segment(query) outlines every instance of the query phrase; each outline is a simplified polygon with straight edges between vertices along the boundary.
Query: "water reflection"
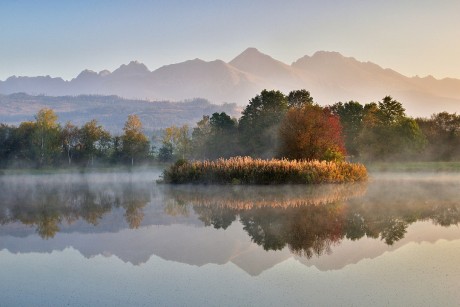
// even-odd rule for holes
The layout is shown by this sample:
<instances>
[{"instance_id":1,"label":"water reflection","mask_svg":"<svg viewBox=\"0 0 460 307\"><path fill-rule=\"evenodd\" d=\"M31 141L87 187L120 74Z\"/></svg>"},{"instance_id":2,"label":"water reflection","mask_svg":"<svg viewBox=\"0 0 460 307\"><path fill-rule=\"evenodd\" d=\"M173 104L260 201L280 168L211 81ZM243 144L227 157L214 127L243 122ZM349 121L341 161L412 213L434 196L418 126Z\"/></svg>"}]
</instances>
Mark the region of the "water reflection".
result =
<instances>
[{"instance_id":1,"label":"water reflection","mask_svg":"<svg viewBox=\"0 0 460 307\"><path fill-rule=\"evenodd\" d=\"M235 188L230 187L214 188L210 191L205 190L174 188L166 193L175 200L172 203L180 207L174 212L187 212L186 207L191 207L205 225L226 229L238 218L253 241L267 250L280 250L287 246L295 254L310 258L314 255L318 256L329 253L332 245L339 244L344 238L355 240L365 237L380 239L390 245L403 238L409 225L417 221L429 220L443 226L458 225L460 218L459 187L457 182L438 182L389 180L376 181L368 185L338 185L301 188L302 187L287 187L275 188L271 187Z\"/></svg>"},{"instance_id":2,"label":"water reflection","mask_svg":"<svg viewBox=\"0 0 460 307\"><path fill-rule=\"evenodd\" d=\"M409 225L418 221L428 221L441 226L459 225L460 217L460 192L458 180L434 181L391 178L376 179L369 184L349 185L258 187L225 186L221 187L156 186L152 180L125 179L121 182L111 180L89 179L84 176L73 175L65 180L52 176L44 180L38 177L32 180L4 178L0 181L0 235L7 232L1 228L19 224L33 228L43 240L52 238L64 227L74 226L73 231L77 232L86 227L81 221L93 226L90 232L96 232L100 223L111 216L110 230L117 231L124 228L136 229L142 226L159 225L172 218L184 218L177 223L190 224L195 219L204 226L225 230L238 221L253 242L267 250L281 250L287 247L293 254L307 258L329 254L333 245L338 245L345 239L358 240L364 237L379 239L390 245L404 238ZM123 223L113 216L123 216Z\"/></svg>"},{"instance_id":3,"label":"water reflection","mask_svg":"<svg viewBox=\"0 0 460 307\"><path fill-rule=\"evenodd\" d=\"M132 181L121 184L111 183L97 183L89 181L82 176L79 180L55 180L49 181L31 180L10 181L4 180L0 181L0 224L5 225L18 222L24 225L34 227L39 235L45 239L53 238L62 224L71 225L79 220L83 220L92 225L97 226L100 220L108 213L117 208L123 208L126 221L130 228L138 228L144 216L143 209L150 200L150 190L144 185Z\"/></svg>"},{"instance_id":4,"label":"water reflection","mask_svg":"<svg viewBox=\"0 0 460 307\"><path fill-rule=\"evenodd\" d=\"M429 305L456 306L459 300L458 291L460 232L457 226L460 218L460 175L450 179L419 177L410 178L390 177L376 177L366 185L342 185L302 187L252 187L226 186L217 188L155 185L153 175L139 176L130 173L112 175L26 176L0 177L0 256L2 305L60 306L65 305L171 305L333 305L340 301L345 305L397 305L412 306Z\"/></svg>"}]
</instances>

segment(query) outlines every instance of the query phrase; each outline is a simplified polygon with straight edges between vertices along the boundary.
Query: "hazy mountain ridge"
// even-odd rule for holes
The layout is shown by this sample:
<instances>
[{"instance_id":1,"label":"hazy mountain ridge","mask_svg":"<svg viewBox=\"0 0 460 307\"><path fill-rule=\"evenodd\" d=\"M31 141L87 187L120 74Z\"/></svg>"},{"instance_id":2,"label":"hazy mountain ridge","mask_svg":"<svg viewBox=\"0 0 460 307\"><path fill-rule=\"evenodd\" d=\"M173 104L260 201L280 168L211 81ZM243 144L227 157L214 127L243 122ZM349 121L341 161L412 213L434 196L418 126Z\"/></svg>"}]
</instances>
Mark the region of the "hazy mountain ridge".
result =
<instances>
[{"instance_id":1,"label":"hazy mountain ridge","mask_svg":"<svg viewBox=\"0 0 460 307\"><path fill-rule=\"evenodd\" d=\"M0 95L0 123L16 125L23 121L34 120L34 116L41 108L52 108L58 116L61 123L70 121L80 126L92 119L97 119L100 124L113 133L120 133L129 114L137 114L142 121L146 132L150 132L174 125L179 126L186 124L192 127L205 115L209 115L215 112L225 112L234 117L239 116L240 111L236 104L215 105L204 99L197 98L180 102L160 101L147 101L121 98L117 96L84 95L76 96L59 96L55 97L45 96L33 96L23 93L18 93L7 95Z\"/></svg>"},{"instance_id":2,"label":"hazy mountain ridge","mask_svg":"<svg viewBox=\"0 0 460 307\"><path fill-rule=\"evenodd\" d=\"M41 77L11 77L4 81L0 81L0 93L5 94L24 92L35 95L42 94L55 96L89 94L108 95L116 95L127 98L157 100L181 100L197 97L202 97L215 103L234 102L240 105L246 105L248 101L263 89L278 89L285 92L302 88L309 90L316 101L323 105L343 101L356 100L362 103L379 100L386 95L391 95L403 103L410 116L426 116L443 111L460 112L460 80L451 78L439 80L432 77L407 77L391 69L385 69L371 62L361 62L352 57L346 57L337 52L320 51L310 56L306 55L289 65L275 59L253 48L248 48L228 63L218 60L208 62L198 59L163 66L151 72L144 64L135 61L122 65L112 72L105 70L98 72L84 70L74 79L66 81L61 78Z\"/></svg>"}]
</instances>

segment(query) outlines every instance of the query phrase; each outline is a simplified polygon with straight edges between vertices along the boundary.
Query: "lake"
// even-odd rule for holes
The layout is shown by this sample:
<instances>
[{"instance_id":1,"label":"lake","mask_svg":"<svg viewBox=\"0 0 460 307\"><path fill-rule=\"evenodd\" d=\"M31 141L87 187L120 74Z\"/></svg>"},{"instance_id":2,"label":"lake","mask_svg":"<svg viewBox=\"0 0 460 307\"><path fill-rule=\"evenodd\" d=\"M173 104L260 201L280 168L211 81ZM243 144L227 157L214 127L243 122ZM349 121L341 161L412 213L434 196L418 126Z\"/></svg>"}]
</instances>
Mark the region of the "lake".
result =
<instances>
[{"instance_id":1,"label":"lake","mask_svg":"<svg viewBox=\"0 0 460 307\"><path fill-rule=\"evenodd\" d=\"M140 170L131 172L0 176L0 306L7 306L230 306L457 306L460 301L460 228L460 173L373 173L366 184L299 186L173 186L156 184L160 171Z\"/></svg>"}]
</instances>

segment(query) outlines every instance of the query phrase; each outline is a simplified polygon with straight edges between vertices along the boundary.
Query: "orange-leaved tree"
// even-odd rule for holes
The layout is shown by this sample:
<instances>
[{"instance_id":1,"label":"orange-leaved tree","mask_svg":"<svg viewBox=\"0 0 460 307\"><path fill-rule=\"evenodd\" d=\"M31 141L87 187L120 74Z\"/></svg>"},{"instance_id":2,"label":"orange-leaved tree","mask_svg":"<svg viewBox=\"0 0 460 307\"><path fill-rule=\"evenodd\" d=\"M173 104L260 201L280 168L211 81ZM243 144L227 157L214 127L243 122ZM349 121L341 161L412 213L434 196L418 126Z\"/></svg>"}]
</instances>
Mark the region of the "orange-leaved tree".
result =
<instances>
[{"instance_id":1,"label":"orange-leaved tree","mask_svg":"<svg viewBox=\"0 0 460 307\"><path fill-rule=\"evenodd\" d=\"M279 155L284 158L290 159L319 160L343 160L346 153L343 140L342 129L339 118L328 109L315 104L306 104L300 108L290 108L280 125L280 142Z\"/></svg>"}]
</instances>

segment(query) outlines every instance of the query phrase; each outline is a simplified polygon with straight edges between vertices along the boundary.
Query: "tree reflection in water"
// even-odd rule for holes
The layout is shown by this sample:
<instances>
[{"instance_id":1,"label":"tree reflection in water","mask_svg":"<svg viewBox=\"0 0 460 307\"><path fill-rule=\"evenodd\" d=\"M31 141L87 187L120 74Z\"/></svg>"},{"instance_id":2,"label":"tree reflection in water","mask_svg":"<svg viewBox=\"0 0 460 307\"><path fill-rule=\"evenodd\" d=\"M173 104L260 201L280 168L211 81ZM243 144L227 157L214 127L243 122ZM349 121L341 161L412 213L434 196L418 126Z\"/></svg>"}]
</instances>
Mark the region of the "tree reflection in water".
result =
<instances>
[{"instance_id":1,"label":"tree reflection in water","mask_svg":"<svg viewBox=\"0 0 460 307\"><path fill-rule=\"evenodd\" d=\"M157 203L152 203L149 210L160 205L163 213L156 211L154 217L156 223L167 216L180 216L191 217L194 213L204 225L225 230L236 221L240 222L243 228L255 243L267 250L279 250L287 247L294 253L308 258L329 253L332 247L345 239L356 240L365 237L380 239L390 246L404 237L409 225L417 221L429 220L438 225L444 226L457 225L460 220L460 191L458 183L414 182L381 181L368 184L300 186L254 186L250 187L236 186L211 187L207 186L153 186L151 182L125 182L119 185L113 182L91 183L82 180L47 183L39 181L32 184L9 184L0 180L0 190L9 192L0 194L0 224L21 223L35 228L38 235L45 239L54 237L63 224L75 224L79 219L96 226L113 209L121 209L128 228L138 228L143 223L155 223L143 219L147 204L151 202L152 189L161 196Z\"/></svg>"},{"instance_id":2,"label":"tree reflection in water","mask_svg":"<svg viewBox=\"0 0 460 307\"><path fill-rule=\"evenodd\" d=\"M369 185L342 185L301 187L221 187L215 188L179 187L167 188L165 192L179 207L191 207L205 225L226 229L238 218L253 241L267 250L280 250L287 246L293 253L310 258L314 255L318 256L331 251L331 246L338 244L345 238L355 240L365 237L378 238L391 245L403 238L409 225L417 221L428 220L443 226L457 225L460 220L460 189L444 183L422 182L389 182L376 183ZM190 210L176 208L176 212Z\"/></svg>"},{"instance_id":3,"label":"tree reflection in water","mask_svg":"<svg viewBox=\"0 0 460 307\"><path fill-rule=\"evenodd\" d=\"M64 222L70 225L81 219L92 225L96 226L105 215L115 208L125 208L124 216L130 228L138 228L143 218L143 209L150 200L149 190L137 187L135 183L116 186L90 183L83 181L76 182L53 182L53 184L37 182L33 184L9 185L4 182L0 182L0 190L9 192L0 194L0 225L17 222L34 227L39 235L45 239L52 238L60 229L60 225Z\"/></svg>"}]
</instances>

